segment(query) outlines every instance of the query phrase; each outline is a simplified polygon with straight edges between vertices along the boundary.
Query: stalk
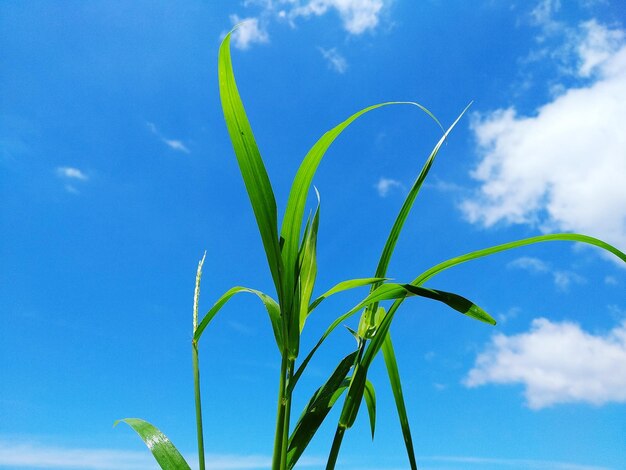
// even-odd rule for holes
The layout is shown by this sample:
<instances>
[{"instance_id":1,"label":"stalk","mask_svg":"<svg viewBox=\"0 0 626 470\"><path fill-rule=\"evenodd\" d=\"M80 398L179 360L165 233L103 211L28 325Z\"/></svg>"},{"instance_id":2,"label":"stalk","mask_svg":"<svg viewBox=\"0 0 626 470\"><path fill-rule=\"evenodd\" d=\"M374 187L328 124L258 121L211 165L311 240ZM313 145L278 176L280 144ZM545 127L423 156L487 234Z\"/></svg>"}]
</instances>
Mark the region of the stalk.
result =
<instances>
[{"instance_id":1,"label":"stalk","mask_svg":"<svg viewBox=\"0 0 626 470\"><path fill-rule=\"evenodd\" d=\"M344 434L346 429L343 425L339 424L336 430L328 460L326 470L334 470L338 456Z\"/></svg>"},{"instance_id":2,"label":"stalk","mask_svg":"<svg viewBox=\"0 0 626 470\"><path fill-rule=\"evenodd\" d=\"M287 375L289 359L288 358L288 351L283 351L281 363L279 390L277 416L273 455L272 466L272 470L281 470L285 468L283 462L284 460L286 463L286 452L282 450L287 446L283 442L285 439L285 421L287 398Z\"/></svg>"},{"instance_id":3,"label":"stalk","mask_svg":"<svg viewBox=\"0 0 626 470\"><path fill-rule=\"evenodd\" d=\"M204 452L203 429L201 405L200 382L198 355L198 348L197 343L194 339L192 342L192 356L193 364L194 382L195 402L196 420L197 436L198 448L199 470L205 470L205 457Z\"/></svg>"},{"instance_id":4,"label":"stalk","mask_svg":"<svg viewBox=\"0 0 626 470\"><path fill-rule=\"evenodd\" d=\"M192 358L194 381L194 385L196 424L198 448L199 470L205 470L205 457L203 435L203 429L201 403L200 378L199 367L199 355L197 342L194 338L192 341ZM206 255L206 250L198 265L195 285L193 311L193 333L195 334L198 324L198 307L200 291L200 284L202 273L202 269Z\"/></svg>"}]
</instances>

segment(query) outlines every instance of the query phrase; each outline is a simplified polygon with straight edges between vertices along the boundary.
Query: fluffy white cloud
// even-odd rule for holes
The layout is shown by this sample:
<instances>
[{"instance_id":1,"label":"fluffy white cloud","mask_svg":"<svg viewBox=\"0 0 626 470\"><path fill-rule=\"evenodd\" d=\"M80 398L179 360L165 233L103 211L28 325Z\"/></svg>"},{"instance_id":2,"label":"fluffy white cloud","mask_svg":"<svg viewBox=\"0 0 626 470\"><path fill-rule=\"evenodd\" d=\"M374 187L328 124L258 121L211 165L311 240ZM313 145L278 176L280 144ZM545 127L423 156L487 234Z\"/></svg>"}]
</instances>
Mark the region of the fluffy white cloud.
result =
<instances>
[{"instance_id":1,"label":"fluffy white cloud","mask_svg":"<svg viewBox=\"0 0 626 470\"><path fill-rule=\"evenodd\" d=\"M514 108L501 109L476 118L472 126L482 159L471 175L481 183L477 194L463 202L461 207L469 221L491 226L499 222L532 224L544 231L563 230L581 232L600 237L622 249L626 248L626 135L623 128L626 118L626 49L623 31L608 29L591 20L581 26L583 33L576 44L578 59L577 75L582 78L593 77L587 85L569 89L542 106L531 116L520 116Z\"/></svg>"},{"instance_id":2,"label":"fluffy white cloud","mask_svg":"<svg viewBox=\"0 0 626 470\"><path fill-rule=\"evenodd\" d=\"M390 190L394 188L401 188L403 187L402 183L396 180L388 178L381 177L377 183L374 185L380 197L386 197Z\"/></svg>"},{"instance_id":3,"label":"fluffy white cloud","mask_svg":"<svg viewBox=\"0 0 626 470\"><path fill-rule=\"evenodd\" d=\"M347 69L348 65L346 59L338 52L336 48L332 48L327 50L320 47L319 50L323 57L327 61L329 68L341 74L345 73Z\"/></svg>"},{"instance_id":4,"label":"fluffy white cloud","mask_svg":"<svg viewBox=\"0 0 626 470\"><path fill-rule=\"evenodd\" d=\"M378 25L381 12L385 4L384 0L308 0L303 3L299 1L289 0L283 0L283 3L290 5L289 9L284 10L281 16L286 17L292 20L298 17L307 17L312 15L319 16L325 14L331 9L336 10L339 14L345 29L350 33L356 35L362 34L366 31L375 29Z\"/></svg>"},{"instance_id":5,"label":"fluffy white cloud","mask_svg":"<svg viewBox=\"0 0 626 470\"><path fill-rule=\"evenodd\" d=\"M495 335L485 351L478 356L474 365L464 381L466 386L473 387L489 384L523 384L526 401L530 408L538 409L561 403L584 402L599 405L611 402L626 403L626 320L605 335L596 335L583 331L578 324L568 322L554 323L541 318L533 321L529 332L510 336L502 334Z\"/></svg>"},{"instance_id":6,"label":"fluffy white cloud","mask_svg":"<svg viewBox=\"0 0 626 470\"><path fill-rule=\"evenodd\" d=\"M251 44L258 43L265 43L269 42L269 36L267 32L260 24L259 19L254 17L242 18L235 14L230 16L230 19L233 25L241 23L239 27L235 31L232 37L233 45L238 48L244 50L249 48Z\"/></svg>"}]
</instances>

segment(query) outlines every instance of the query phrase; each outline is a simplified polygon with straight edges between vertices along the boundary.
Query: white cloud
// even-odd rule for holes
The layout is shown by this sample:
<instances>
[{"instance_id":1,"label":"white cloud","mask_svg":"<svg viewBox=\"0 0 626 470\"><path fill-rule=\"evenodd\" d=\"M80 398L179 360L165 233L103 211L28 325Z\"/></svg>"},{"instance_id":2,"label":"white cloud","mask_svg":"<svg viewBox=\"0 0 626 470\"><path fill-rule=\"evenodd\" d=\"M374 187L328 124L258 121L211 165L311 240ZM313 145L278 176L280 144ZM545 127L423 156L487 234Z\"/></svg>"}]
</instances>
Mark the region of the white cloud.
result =
<instances>
[{"instance_id":1,"label":"white cloud","mask_svg":"<svg viewBox=\"0 0 626 470\"><path fill-rule=\"evenodd\" d=\"M558 97L538 108L533 116L520 116L514 108L496 110L476 119L472 125L481 155L481 161L471 175L481 184L477 194L465 200L461 206L469 221L487 226L501 222L512 224L531 224L545 232L557 230L581 232L599 237L623 249L626 245L626 192L623 187L626 176L626 136L623 127L626 118L626 42L617 47L615 42L624 38L623 32L610 31L594 22L584 23L585 36L578 43L579 64L578 75L593 74L594 80L589 85L566 89Z\"/></svg>"},{"instance_id":2,"label":"white cloud","mask_svg":"<svg viewBox=\"0 0 626 470\"><path fill-rule=\"evenodd\" d=\"M396 180L388 178L381 177L377 183L374 185L380 197L386 197L390 190L394 188L401 188L403 187L402 183Z\"/></svg>"},{"instance_id":3,"label":"white cloud","mask_svg":"<svg viewBox=\"0 0 626 470\"><path fill-rule=\"evenodd\" d=\"M320 47L319 50L323 57L327 61L329 68L341 74L345 73L347 69L348 65L346 59L338 52L336 48L332 48L327 50Z\"/></svg>"},{"instance_id":4,"label":"white cloud","mask_svg":"<svg viewBox=\"0 0 626 470\"><path fill-rule=\"evenodd\" d=\"M562 403L584 402L599 405L611 402L626 403L626 320L604 335L595 335L582 330L578 324L568 322L554 323L541 318L533 321L529 332L508 336L501 334L495 335L485 351L478 355L474 366L463 381L467 387L475 387L488 384L523 384L527 405L534 410Z\"/></svg>"},{"instance_id":5,"label":"white cloud","mask_svg":"<svg viewBox=\"0 0 626 470\"><path fill-rule=\"evenodd\" d=\"M114 468L118 470L153 470L156 464L148 449L144 451L129 451L105 449L72 448L44 445L32 442L19 442L0 438L0 467L23 468L101 470L108 470ZM254 469L269 468L271 464L271 458L267 456L255 455L230 455L208 454L206 461L206 468L211 470L244 469ZM325 460L312 457L301 459L300 466L320 466ZM195 455L184 456L188 462L193 463L196 459Z\"/></svg>"},{"instance_id":6,"label":"white cloud","mask_svg":"<svg viewBox=\"0 0 626 470\"><path fill-rule=\"evenodd\" d=\"M283 0L283 3L290 5L280 16L289 18L292 22L297 17L321 16L331 10L336 10L341 18L344 27L350 34L357 35L361 34L369 30L373 30L378 26L380 19L380 15L385 5L385 0L308 0L303 3L296 0Z\"/></svg>"},{"instance_id":7,"label":"white cloud","mask_svg":"<svg viewBox=\"0 0 626 470\"><path fill-rule=\"evenodd\" d=\"M546 272L550 270L547 263L537 258L531 257L520 257L510 262L507 266L513 268L517 268L527 270L533 272Z\"/></svg>"},{"instance_id":8,"label":"white cloud","mask_svg":"<svg viewBox=\"0 0 626 470\"><path fill-rule=\"evenodd\" d=\"M551 265L537 258L531 257L520 257L507 264L507 267L526 270L532 273L547 273L551 275L555 284L559 290L566 291L568 290L571 284L582 284L586 282L585 278L574 272L566 270L553 269Z\"/></svg>"},{"instance_id":9,"label":"white cloud","mask_svg":"<svg viewBox=\"0 0 626 470\"><path fill-rule=\"evenodd\" d=\"M232 38L234 46L240 49L244 50L249 48L251 44L258 43L265 43L269 42L269 35L265 29L261 26L258 18L253 17L241 18L235 14L229 16L233 25L240 24L233 34Z\"/></svg>"},{"instance_id":10,"label":"white cloud","mask_svg":"<svg viewBox=\"0 0 626 470\"><path fill-rule=\"evenodd\" d=\"M456 463L463 464L463 469L468 465L474 465L484 467L485 465L494 466L500 466L512 468L555 470L611 470L607 467L584 465L573 463L543 460L523 459L509 459L467 456L434 456L430 457L422 457L418 460Z\"/></svg>"},{"instance_id":11,"label":"white cloud","mask_svg":"<svg viewBox=\"0 0 626 470\"><path fill-rule=\"evenodd\" d=\"M185 153L190 153L190 151L186 145L182 141L175 139L169 139L163 136L158 129L155 124L151 122L147 122L146 125L152 134L159 138L159 140L173 150Z\"/></svg>"},{"instance_id":12,"label":"white cloud","mask_svg":"<svg viewBox=\"0 0 626 470\"><path fill-rule=\"evenodd\" d=\"M71 167L57 167L56 172L58 176L70 180L74 180L87 181L89 178L84 172L77 168Z\"/></svg>"},{"instance_id":13,"label":"white cloud","mask_svg":"<svg viewBox=\"0 0 626 470\"><path fill-rule=\"evenodd\" d=\"M619 284L616 278L612 276L609 275L604 278L604 283L607 285L615 286Z\"/></svg>"}]
</instances>

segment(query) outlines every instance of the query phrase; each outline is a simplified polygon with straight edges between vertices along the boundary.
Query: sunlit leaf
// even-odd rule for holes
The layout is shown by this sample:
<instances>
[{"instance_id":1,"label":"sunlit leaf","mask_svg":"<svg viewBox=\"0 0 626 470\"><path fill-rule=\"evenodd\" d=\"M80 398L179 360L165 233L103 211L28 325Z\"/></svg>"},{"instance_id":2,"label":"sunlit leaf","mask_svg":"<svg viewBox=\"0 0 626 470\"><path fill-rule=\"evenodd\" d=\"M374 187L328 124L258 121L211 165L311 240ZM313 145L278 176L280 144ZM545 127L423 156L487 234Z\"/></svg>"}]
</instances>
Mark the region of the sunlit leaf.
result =
<instances>
[{"instance_id":1,"label":"sunlit leaf","mask_svg":"<svg viewBox=\"0 0 626 470\"><path fill-rule=\"evenodd\" d=\"M161 431L151 424L143 420L136 418L125 418L115 422L114 426L120 422L124 422L134 429L141 438L152 453L162 470L190 470L190 467L176 448L166 436Z\"/></svg>"}]
</instances>

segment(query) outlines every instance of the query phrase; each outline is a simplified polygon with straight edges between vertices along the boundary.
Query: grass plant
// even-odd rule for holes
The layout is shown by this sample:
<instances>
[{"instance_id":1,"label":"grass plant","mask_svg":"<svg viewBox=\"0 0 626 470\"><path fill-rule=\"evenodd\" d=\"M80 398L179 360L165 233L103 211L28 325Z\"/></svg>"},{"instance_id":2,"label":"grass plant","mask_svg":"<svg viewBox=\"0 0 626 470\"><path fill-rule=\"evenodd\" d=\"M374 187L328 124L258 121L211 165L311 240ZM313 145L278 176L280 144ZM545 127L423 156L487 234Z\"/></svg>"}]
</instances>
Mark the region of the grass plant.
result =
<instances>
[{"instance_id":1,"label":"grass plant","mask_svg":"<svg viewBox=\"0 0 626 470\"><path fill-rule=\"evenodd\" d=\"M272 470L286 470L294 467L332 408L341 402L341 409L326 468L334 469L347 430L352 426L364 400L369 416L372 439L375 433L376 401L374 386L367 378L369 367L382 350L411 469L417 466L398 367L389 330L398 309L408 297L421 297L439 302L473 319L492 325L496 322L487 312L461 295L425 286L426 282L445 270L469 261L530 244L553 241L568 241L590 244L605 250L626 262L626 254L601 240L580 234L566 233L542 235L482 249L446 260L424 271L411 281L404 283L388 282L387 268L406 219L442 145L468 108L446 129L428 157L410 190L394 222L372 277L342 281L315 299L313 295L317 271L317 238L320 216L319 194L316 208L305 222L304 214L315 172L330 145L354 121L364 114L384 106L408 105L417 107L441 126L432 113L419 104L410 102L388 102L374 105L357 112L324 134L306 154L293 180L280 230L274 193L237 89L230 54L231 31L222 41L218 58L219 87L224 117L258 227L275 290L275 298L258 290L237 286L224 293L201 319L197 313L204 256L198 265L194 298L192 352L198 447L199 470L205 470L199 365L199 342L212 319L235 294L244 293L256 294L268 313L281 361L272 465ZM296 421L292 417L292 398L299 380L313 356L336 327L360 312L360 319L355 329L350 330L357 342L356 350L339 360L334 371L312 396ZM349 290L368 286L370 292L355 306L332 322L312 349L301 359L300 338L308 316L328 297ZM189 465L164 434L151 424L136 418L121 419L137 432L149 448L162 469L169 470L190 469ZM385 301L393 301L386 309L380 304Z\"/></svg>"}]
</instances>

